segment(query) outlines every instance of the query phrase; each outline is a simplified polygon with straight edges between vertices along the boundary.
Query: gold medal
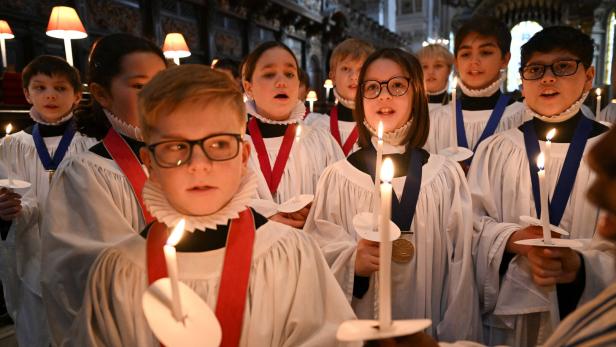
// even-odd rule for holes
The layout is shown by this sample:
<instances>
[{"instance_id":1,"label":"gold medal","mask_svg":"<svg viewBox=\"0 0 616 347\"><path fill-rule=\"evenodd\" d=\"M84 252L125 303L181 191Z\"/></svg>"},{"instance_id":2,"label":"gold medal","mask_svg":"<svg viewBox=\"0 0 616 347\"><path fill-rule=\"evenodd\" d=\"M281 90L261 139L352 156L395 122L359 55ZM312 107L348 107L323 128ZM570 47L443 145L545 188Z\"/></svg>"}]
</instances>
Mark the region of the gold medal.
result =
<instances>
[{"instance_id":1,"label":"gold medal","mask_svg":"<svg viewBox=\"0 0 616 347\"><path fill-rule=\"evenodd\" d=\"M412 242L406 239L402 238L397 238L399 239L394 240L392 246L392 260L397 263L406 263L410 262L414 255L414 250L415 252L414 246Z\"/></svg>"}]
</instances>

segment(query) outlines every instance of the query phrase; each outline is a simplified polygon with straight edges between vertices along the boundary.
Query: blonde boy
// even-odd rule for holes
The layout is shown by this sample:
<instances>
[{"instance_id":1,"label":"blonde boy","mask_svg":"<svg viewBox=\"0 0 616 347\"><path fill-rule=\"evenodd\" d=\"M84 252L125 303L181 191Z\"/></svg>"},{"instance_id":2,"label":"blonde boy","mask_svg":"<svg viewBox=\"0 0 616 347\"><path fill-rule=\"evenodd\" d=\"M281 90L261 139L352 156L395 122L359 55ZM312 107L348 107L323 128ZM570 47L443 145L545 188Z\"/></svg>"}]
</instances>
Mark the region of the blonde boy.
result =
<instances>
[{"instance_id":1,"label":"blonde boy","mask_svg":"<svg viewBox=\"0 0 616 347\"><path fill-rule=\"evenodd\" d=\"M245 112L241 93L235 84L222 73L196 64L170 68L156 76L141 92L139 104L141 125L146 145L141 151L141 156L150 173L143 192L144 203L156 221L141 233L102 253L91 269L83 306L69 336L76 340L67 343L83 346L105 345L114 346L155 346L159 344L146 322L141 305L141 298L149 283L156 279L149 275L166 267L147 257L146 250L159 233L165 233L182 218L186 220L186 233L177 245L180 280L189 285L211 307L216 309L223 331L223 339L237 340L239 346L319 345L336 346L335 331L340 322L354 316L316 245L308 236L292 228L269 220L246 207L256 192L256 177L247 167L251 147L243 138L245 131ZM232 274L225 264L246 254L237 252L233 240L245 246L251 254L241 268L246 271L245 284L218 290ZM225 300L227 293L236 291L247 300L238 307ZM229 321L218 315L221 310L231 310L242 319Z\"/></svg>"},{"instance_id":2,"label":"blonde boy","mask_svg":"<svg viewBox=\"0 0 616 347\"><path fill-rule=\"evenodd\" d=\"M417 57L421 63L424 75L424 81L428 97L429 107L430 110L448 103L449 99L449 94L447 93L449 76L452 70L454 58L452 53L448 51L445 47L439 44L431 44L424 47L417 53Z\"/></svg>"}]
</instances>

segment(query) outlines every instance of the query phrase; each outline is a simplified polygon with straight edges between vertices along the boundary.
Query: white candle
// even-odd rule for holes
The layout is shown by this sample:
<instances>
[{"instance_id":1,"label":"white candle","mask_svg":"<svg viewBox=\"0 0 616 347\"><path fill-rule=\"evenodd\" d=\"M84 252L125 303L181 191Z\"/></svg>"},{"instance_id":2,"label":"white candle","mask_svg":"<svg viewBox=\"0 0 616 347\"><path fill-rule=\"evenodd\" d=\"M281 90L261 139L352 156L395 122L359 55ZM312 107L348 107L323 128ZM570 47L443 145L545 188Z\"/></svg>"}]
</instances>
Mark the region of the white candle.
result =
<instances>
[{"instance_id":1,"label":"white candle","mask_svg":"<svg viewBox=\"0 0 616 347\"><path fill-rule=\"evenodd\" d=\"M171 284L172 298L172 310L174 317L178 322L184 319L179 291L177 258L175 246L179 241L183 235L185 224L185 220L181 219L179 223L175 227L170 235L164 248L164 253L167 267L168 275Z\"/></svg>"},{"instance_id":2,"label":"white candle","mask_svg":"<svg viewBox=\"0 0 616 347\"><path fill-rule=\"evenodd\" d=\"M551 141L555 135L557 129L553 128L546 134L545 159L545 166L547 167L551 162Z\"/></svg>"},{"instance_id":3,"label":"white candle","mask_svg":"<svg viewBox=\"0 0 616 347\"><path fill-rule=\"evenodd\" d=\"M329 94L331 89L333 88L333 83L331 79L326 79L323 86L326 90L326 103L329 98Z\"/></svg>"},{"instance_id":4,"label":"white candle","mask_svg":"<svg viewBox=\"0 0 616 347\"><path fill-rule=\"evenodd\" d=\"M601 109L601 88L596 88L596 96L597 94L596 101L596 107L595 118L599 117L599 116Z\"/></svg>"},{"instance_id":5,"label":"white candle","mask_svg":"<svg viewBox=\"0 0 616 347\"><path fill-rule=\"evenodd\" d=\"M457 77L454 77L452 83L452 99L450 105L450 111L451 115L450 122L450 143L453 148L458 148L457 137L456 114L456 105L457 99L456 101L457 87Z\"/></svg>"},{"instance_id":6,"label":"white candle","mask_svg":"<svg viewBox=\"0 0 616 347\"><path fill-rule=\"evenodd\" d=\"M549 212L548 197L548 189L544 167L545 159L542 152L537 159L537 165L539 169L538 173L539 181L540 192L541 210L541 222L543 231L544 241L545 244L552 244Z\"/></svg>"},{"instance_id":7,"label":"white candle","mask_svg":"<svg viewBox=\"0 0 616 347\"><path fill-rule=\"evenodd\" d=\"M379 315L379 328L384 331L392 325L391 315L391 261L392 243L390 239L390 232L389 225L391 217L392 186L391 182L394 175L394 171L393 162L388 157L383 164L381 176L382 178L382 183L380 187L381 199L381 208L379 228L380 237L379 254Z\"/></svg>"},{"instance_id":8,"label":"white candle","mask_svg":"<svg viewBox=\"0 0 616 347\"><path fill-rule=\"evenodd\" d=\"M13 182L13 177L10 163L7 163L6 167L8 172L7 171L8 183L10 187L13 187L14 183ZM12 130L12 124L9 123L6 127L5 129L6 133L5 139L5 143L9 141L9 137Z\"/></svg>"},{"instance_id":9,"label":"white candle","mask_svg":"<svg viewBox=\"0 0 616 347\"><path fill-rule=\"evenodd\" d=\"M302 194L302 186L301 184L302 180L302 176L301 175L304 171L302 166L303 164L301 160L301 150L299 146L301 137L302 130L302 126L299 122L296 127L295 140L296 151L297 157L296 156L297 164L300 168L300 169L299 173L301 174L297 177L297 193L295 194L299 195Z\"/></svg>"},{"instance_id":10,"label":"white candle","mask_svg":"<svg viewBox=\"0 0 616 347\"><path fill-rule=\"evenodd\" d=\"M374 200L373 209L373 216L372 229L375 230L377 229L378 219L378 212L380 204L379 197L379 186L381 169L383 152L383 136L384 128L382 121L379 121L377 133L377 150L375 172Z\"/></svg>"}]
</instances>

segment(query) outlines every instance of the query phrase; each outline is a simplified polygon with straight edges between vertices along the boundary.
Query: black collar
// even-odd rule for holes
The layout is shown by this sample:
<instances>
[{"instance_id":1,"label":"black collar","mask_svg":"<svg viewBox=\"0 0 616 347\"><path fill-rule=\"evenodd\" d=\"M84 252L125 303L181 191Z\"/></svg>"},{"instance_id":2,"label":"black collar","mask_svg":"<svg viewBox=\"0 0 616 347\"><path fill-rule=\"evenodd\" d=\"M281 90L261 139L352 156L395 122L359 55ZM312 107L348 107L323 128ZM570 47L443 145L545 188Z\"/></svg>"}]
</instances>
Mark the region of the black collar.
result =
<instances>
[{"instance_id":1,"label":"black collar","mask_svg":"<svg viewBox=\"0 0 616 347\"><path fill-rule=\"evenodd\" d=\"M51 137L62 136L68 126L71 122L72 118L68 120L59 124L53 125L48 125L40 123L34 123L38 124L39 130L42 137ZM31 125L24 130L27 134L32 134L33 126L35 125Z\"/></svg>"},{"instance_id":2,"label":"black collar","mask_svg":"<svg viewBox=\"0 0 616 347\"><path fill-rule=\"evenodd\" d=\"M287 124L277 124L263 123L260 119L253 116L249 114L249 117L254 117L256 120L260 131L263 138L271 138L284 136L287 128ZM250 135L248 127L246 129L246 133Z\"/></svg>"},{"instance_id":3,"label":"black collar","mask_svg":"<svg viewBox=\"0 0 616 347\"><path fill-rule=\"evenodd\" d=\"M428 95L428 102L432 104L441 104L443 105L448 104L449 99L449 95L446 91L444 92L439 94L433 95Z\"/></svg>"},{"instance_id":4,"label":"black collar","mask_svg":"<svg viewBox=\"0 0 616 347\"><path fill-rule=\"evenodd\" d=\"M139 153L141 147L145 146L145 143L131 138L121 134L122 137L127 143L133 152L139 160L141 164L142 162ZM96 144L89 149L89 151L107 159L113 159L109 153L105 147L102 141Z\"/></svg>"},{"instance_id":5,"label":"black collar","mask_svg":"<svg viewBox=\"0 0 616 347\"><path fill-rule=\"evenodd\" d=\"M486 110L490 110L494 109L499 98L502 94L500 90L497 90L493 95L486 97L472 97L461 93L460 98L463 110L475 111ZM515 102L515 98L511 97L508 102L508 106Z\"/></svg>"},{"instance_id":6,"label":"black collar","mask_svg":"<svg viewBox=\"0 0 616 347\"><path fill-rule=\"evenodd\" d=\"M375 154L374 150L363 148L361 149L351 154L347 159L349 163L359 170L365 173L369 173L369 162L375 162ZM407 174L409 163L409 153L412 152L408 150L404 153L400 154L399 153L383 155L383 159L388 158L392 160L396 169L395 172L395 177L403 177ZM422 166L426 164L429 158L429 153L422 149L425 159L422 163Z\"/></svg>"},{"instance_id":7,"label":"black collar","mask_svg":"<svg viewBox=\"0 0 616 347\"><path fill-rule=\"evenodd\" d=\"M554 143L569 143L571 142L577 125L581 117L585 117L581 110L574 116L562 122L554 123L546 122L536 117L532 118L533 125L537 135L538 139L543 141L550 130L554 128L556 129L556 134L552 141ZM601 134L610 129L606 126L593 120L593 128L590 135L591 138Z\"/></svg>"},{"instance_id":8,"label":"black collar","mask_svg":"<svg viewBox=\"0 0 616 347\"><path fill-rule=\"evenodd\" d=\"M340 121L353 122L355 121L353 115L353 110L346 107L340 103L338 103L335 107L337 108L338 112L338 120Z\"/></svg>"}]
</instances>

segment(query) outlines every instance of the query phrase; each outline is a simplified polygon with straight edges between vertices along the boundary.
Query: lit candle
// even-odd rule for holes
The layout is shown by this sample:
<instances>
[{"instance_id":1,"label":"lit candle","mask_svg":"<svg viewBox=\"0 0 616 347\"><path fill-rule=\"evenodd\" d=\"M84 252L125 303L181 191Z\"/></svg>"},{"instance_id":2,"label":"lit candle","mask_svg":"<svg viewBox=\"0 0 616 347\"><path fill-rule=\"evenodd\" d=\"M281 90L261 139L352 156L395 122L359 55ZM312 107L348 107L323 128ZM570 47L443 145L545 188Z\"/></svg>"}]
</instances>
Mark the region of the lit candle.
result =
<instances>
[{"instance_id":1,"label":"lit candle","mask_svg":"<svg viewBox=\"0 0 616 347\"><path fill-rule=\"evenodd\" d=\"M382 182L380 187L381 199L381 216L379 226L380 239L379 252L379 324L380 330L385 330L390 327L392 323L391 316L391 261L392 243L390 239L390 232L389 225L391 217L392 186L391 182L394 175L394 170L393 163L389 157L383 163L381 176Z\"/></svg>"},{"instance_id":2,"label":"lit candle","mask_svg":"<svg viewBox=\"0 0 616 347\"><path fill-rule=\"evenodd\" d=\"M382 121L379 121L377 133L377 150L375 172L374 201L373 210L373 214L372 229L375 230L377 229L378 219L378 212L380 203L379 198L379 186L381 169L383 152L383 134L384 130Z\"/></svg>"},{"instance_id":3,"label":"lit candle","mask_svg":"<svg viewBox=\"0 0 616 347\"><path fill-rule=\"evenodd\" d=\"M550 164L551 160L551 141L555 135L557 129L553 128L546 135L545 159L545 165L546 167Z\"/></svg>"},{"instance_id":4,"label":"lit candle","mask_svg":"<svg viewBox=\"0 0 616 347\"><path fill-rule=\"evenodd\" d=\"M552 244L549 212L548 197L548 190L544 166L545 162L544 154L542 152L538 157L537 162L540 191L541 211L541 215L540 217L543 231L544 241L545 244Z\"/></svg>"},{"instance_id":5,"label":"lit candle","mask_svg":"<svg viewBox=\"0 0 616 347\"><path fill-rule=\"evenodd\" d=\"M601 109L601 88L596 88L596 107L595 118L599 117L599 116Z\"/></svg>"},{"instance_id":6,"label":"lit candle","mask_svg":"<svg viewBox=\"0 0 616 347\"><path fill-rule=\"evenodd\" d=\"M308 92L306 99L307 102L308 100L310 107L310 112L313 112L313 106L314 102L318 100L317 97L316 92L312 90Z\"/></svg>"},{"instance_id":7,"label":"lit candle","mask_svg":"<svg viewBox=\"0 0 616 347\"><path fill-rule=\"evenodd\" d=\"M329 98L329 95L330 91L333 87L333 83L331 79L326 79L323 86L326 90L326 102Z\"/></svg>"},{"instance_id":8,"label":"lit candle","mask_svg":"<svg viewBox=\"0 0 616 347\"><path fill-rule=\"evenodd\" d=\"M214 58L211 63L210 67L212 68L210 69L214 69L219 60L219 59Z\"/></svg>"},{"instance_id":9,"label":"lit candle","mask_svg":"<svg viewBox=\"0 0 616 347\"><path fill-rule=\"evenodd\" d=\"M164 253L167 267L168 275L171 284L172 298L172 310L174 317L177 321L183 320L183 315L179 291L178 276L178 269L175 245L179 242L183 234L185 225L185 220L181 219L179 223L175 227L170 235L164 248Z\"/></svg>"},{"instance_id":10,"label":"lit candle","mask_svg":"<svg viewBox=\"0 0 616 347\"><path fill-rule=\"evenodd\" d=\"M451 115L450 122L450 143L453 148L458 148L457 137L456 114L456 105L457 99L456 101L457 87L457 77L454 77L452 83L452 99L450 105L450 111Z\"/></svg>"},{"instance_id":11,"label":"lit candle","mask_svg":"<svg viewBox=\"0 0 616 347\"><path fill-rule=\"evenodd\" d=\"M7 171L8 183L11 188L14 185L13 180L12 169L11 171L10 163L7 163L6 167L8 172ZM3 141L8 142L9 140L9 136L12 130L12 125L10 122L6 127L5 129L6 133L5 140Z\"/></svg>"}]
</instances>

